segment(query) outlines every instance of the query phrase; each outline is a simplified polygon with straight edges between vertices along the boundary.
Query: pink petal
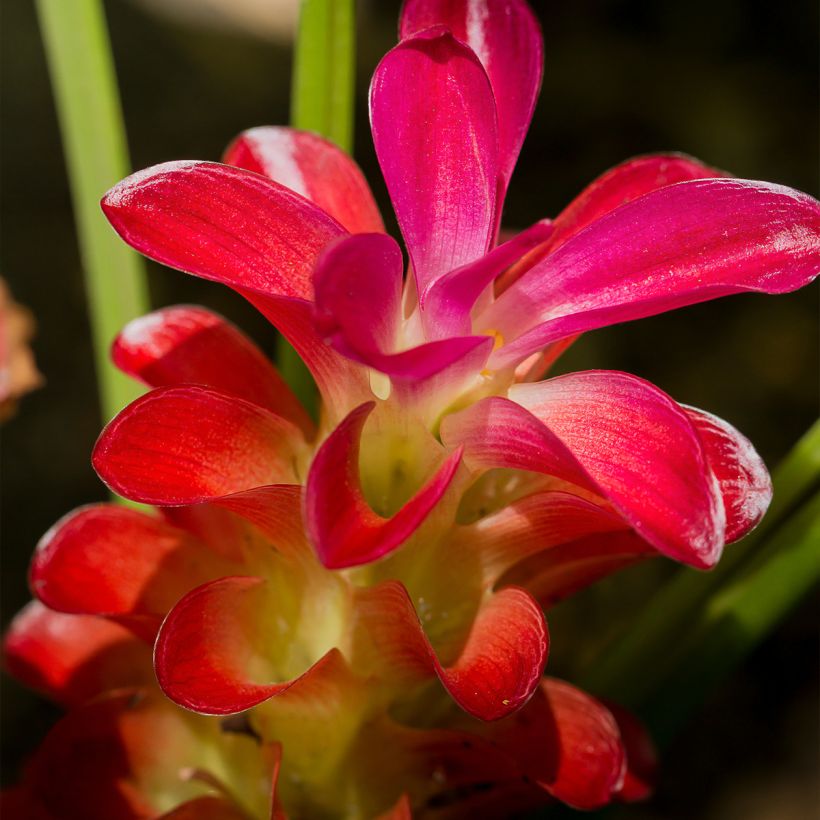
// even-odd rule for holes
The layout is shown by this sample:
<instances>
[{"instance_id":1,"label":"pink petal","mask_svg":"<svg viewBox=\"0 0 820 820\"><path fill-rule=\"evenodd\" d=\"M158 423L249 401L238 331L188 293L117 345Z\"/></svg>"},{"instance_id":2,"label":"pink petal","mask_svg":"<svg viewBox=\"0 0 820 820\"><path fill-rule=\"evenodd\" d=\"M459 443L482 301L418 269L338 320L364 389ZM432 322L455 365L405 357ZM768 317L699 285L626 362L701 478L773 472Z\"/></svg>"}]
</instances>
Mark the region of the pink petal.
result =
<instances>
[{"instance_id":1,"label":"pink petal","mask_svg":"<svg viewBox=\"0 0 820 820\"><path fill-rule=\"evenodd\" d=\"M316 300L316 321L321 333L346 355L366 363L375 354L393 352L401 316L401 296L403 280L403 261L401 251L395 240L384 234L369 233L351 236L340 240L329 247L323 252L314 275L314 285Z\"/></svg>"},{"instance_id":2,"label":"pink petal","mask_svg":"<svg viewBox=\"0 0 820 820\"><path fill-rule=\"evenodd\" d=\"M759 523L769 506L772 496L772 483L767 469L751 442L731 425L719 418L702 410L685 407L685 411L692 421L702 440L709 464L719 483L726 514L726 542L730 543L743 537Z\"/></svg>"},{"instance_id":3,"label":"pink petal","mask_svg":"<svg viewBox=\"0 0 820 820\"><path fill-rule=\"evenodd\" d=\"M544 491L527 496L459 531L458 540L470 544L472 549L479 552L487 581L493 585L506 572L520 562L535 555L590 536L628 530L628 526L621 517L601 505L564 491Z\"/></svg>"},{"instance_id":4,"label":"pink petal","mask_svg":"<svg viewBox=\"0 0 820 820\"><path fill-rule=\"evenodd\" d=\"M339 223L304 198L277 183L252 172L215 163L187 161L162 164L134 174L115 186L102 200L102 208L115 230L134 248L160 263L237 288L248 288L272 295L312 298L311 273L321 251L330 242L346 233Z\"/></svg>"},{"instance_id":5,"label":"pink petal","mask_svg":"<svg viewBox=\"0 0 820 820\"><path fill-rule=\"evenodd\" d=\"M372 562L395 550L411 536L443 496L454 477L461 460L461 453L457 450L444 461L434 476L391 518L383 518L372 510L363 496L359 478L359 445L362 429L375 404L371 403L359 406L344 419L324 442L313 460L306 483L305 516L306 527L321 562L328 568L342 568Z\"/></svg>"},{"instance_id":6,"label":"pink petal","mask_svg":"<svg viewBox=\"0 0 820 820\"><path fill-rule=\"evenodd\" d=\"M376 669L399 680L417 681L435 673L457 703L469 714L486 721L503 718L522 706L536 689L547 659L549 640L546 622L538 605L525 591L510 587L496 593L486 600L480 608L458 656L450 665L443 665L425 634L405 587L397 581L386 581L376 587L361 590L357 599L357 611L366 640L372 643Z\"/></svg>"},{"instance_id":7,"label":"pink petal","mask_svg":"<svg viewBox=\"0 0 820 820\"><path fill-rule=\"evenodd\" d=\"M442 337L471 332L470 313L483 291L509 267L520 260L524 255L543 244L549 237L552 231L551 223L544 220L523 231L478 260L445 274L433 282L421 298L424 321L430 332Z\"/></svg>"},{"instance_id":8,"label":"pink petal","mask_svg":"<svg viewBox=\"0 0 820 820\"><path fill-rule=\"evenodd\" d=\"M587 226L619 207L652 191L683 181L721 177L727 176L724 172L708 166L693 158L678 154L659 154L633 158L614 167L596 179L563 210L554 223L555 230L547 245L547 250L551 252Z\"/></svg>"},{"instance_id":9,"label":"pink petal","mask_svg":"<svg viewBox=\"0 0 820 820\"><path fill-rule=\"evenodd\" d=\"M728 179L712 179L683 182L648 193L593 222L511 285L480 318L480 326L498 331L506 343L491 357L491 367L511 366L548 343L586 330L635 319L717 297L745 291L780 293L798 289L816 277L820 263L820 203L806 195L775 184Z\"/></svg>"},{"instance_id":10,"label":"pink petal","mask_svg":"<svg viewBox=\"0 0 820 820\"><path fill-rule=\"evenodd\" d=\"M189 383L199 384L255 403L297 424L309 436L313 431L313 424L287 385L263 353L233 325L221 317L201 307L182 305L162 309L134 320L125 327L115 341L112 350L112 358L119 369L152 387Z\"/></svg>"},{"instance_id":11,"label":"pink petal","mask_svg":"<svg viewBox=\"0 0 820 820\"><path fill-rule=\"evenodd\" d=\"M253 128L242 133L228 148L223 158L226 164L263 174L314 203L352 233L384 232L384 226L377 206L363 174L352 158L334 144L316 134L291 128L270 126Z\"/></svg>"},{"instance_id":12,"label":"pink petal","mask_svg":"<svg viewBox=\"0 0 820 820\"><path fill-rule=\"evenodd\" d=\"M604 806L611 801L613 793L620 788L624 778L626 761L619 728L610 711L600 702L573 686L557 679L546 677L541 685L554 721L555 735L549 744L554 756L550 776L538 780L540 784L556 798L577 809L590 810Z\"/></svg>"},{"instance_id":13,"label":"pink petal","mask_svg":"<svg viewBox=\"0 0 820 820\"><path fill-rule=\"evenodd\" d=\"M400 26L400 38L408 38L430 27L442 25L449 29L457 39L469 46L481 61L490 79L498 111L501 188L498 198L503 201L504 194L530 123L540 87L543 69L543 47L540 26L525 0L407 0L403 8Z\"/></svg>"},{"instance_id":14,"label":"pink petal","mask_svg":"<svg viewBox=\"0 0 820 820\"><path fill-rule=\"evenodd\" d=\"M298 678L282 682L272 682L263 678L273 676L269 661L272 636L264 626L275 618L275 603L265 580L254 577L232 576L208 583L190 592L175 606L162 625L155 648L154 663L159 684L169 698L187 709L206 714L229 714L243 711L287 690L303 677L310 677L331 657L330 652Z\"/></svg>"},{"instance_id":15,"label":"pink petal","mask_svg":"<svg viewBox=\"0 0 820 820\"><path fill-rule=\"evenodd\" d=\"M82 508L63 518L40 540L30 567L30 588L43 603L57 611L109 616L152 641L162 618L179 598L194 586L225 574L228 565L200 543L155 517L119 505L107 504Z\"/></svg>"},{"instance_id":16,"label":"pink petal","mask_svg":"<svg viewBox=\"0 0 820 820\"><path fill-rule=\"evenodd\" d=\"M722 550L725 518L717 484L696 429L683 409L657 388L630 375L602 370L568 375L539 383L514 386L510 391L511 400L489 399L444 420L440 431L447 446L464 446L466 464L478 467L506 467L546 473L587 488L607 498L639 535L666 555L703 569L716 563Z\"/></svg>"},{"instance_id":17,"label":"pink petal","mask_svg":"<svg viewBox=\"0 0 820 820\"><path fill-rule=\"evenodd\" d=\"M33 600L13 619L3 639L3 662L8 673L31 688L67 707L77 706L106 691L127 686L148 684L154 681L150 647L125 628L109 620L87 615L73 615L56 612Z\"/></svg>"},{"instance_id":18,"label":"pink petal","mask_svg":"<svg viewBox=\"0 0 820 820\"><path fill-rule=\"evenodd\" d=\"M498 148L494 97L486 74L475 54L445 30L435 29L402 42L384 57L372 78L370 103L371 123L376 150L413 266L419 293L442 274L480 258L493 240L498 172Z\"/></svg>"},{"instance_id":19,"label":"pink petal","mask_svg":"<svg viewBox=\"0 0 820 820\"><path fill-rule=\"evenodd\" d=\"M292 424L253 404L200 387L185 386L158 389L138 399L122 411L104 430L95 446L92 461L100 477L117 493L145 503L161 505L190 504L272 483L296 483L294 463L303 441L300 431Z\"/></svg>"}]
</instances>

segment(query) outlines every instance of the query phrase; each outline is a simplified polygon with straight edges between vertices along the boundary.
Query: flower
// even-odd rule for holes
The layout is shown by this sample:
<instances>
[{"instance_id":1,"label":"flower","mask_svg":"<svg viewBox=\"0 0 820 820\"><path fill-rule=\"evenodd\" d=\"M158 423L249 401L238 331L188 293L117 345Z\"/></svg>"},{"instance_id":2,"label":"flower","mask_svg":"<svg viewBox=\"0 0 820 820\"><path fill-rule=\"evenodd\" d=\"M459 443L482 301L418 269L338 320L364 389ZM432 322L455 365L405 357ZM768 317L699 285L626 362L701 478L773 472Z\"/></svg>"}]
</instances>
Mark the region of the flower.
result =
<instances>
[{"instance_id":1,"label":"flower","mask_svg":"<svg viewBox=\"0 0 820 820\"><path fill-rule=\"evenodd\" d=\"M190 810L191 800L217 800L222 813L360 816L503 816L554 798L583 809L647 794L654 762L635 719L564 682L542 676L550 645L544 609L619 567L660 554L705 569L761 519L772 493L767 471L751 444L730 425L625 372L591 371L538 381L573 339L586 330L741 291L785 292L816 277L820 252L820 205L806 195L773 184L736 180L685 156L669 155L632 159L596 180L563 213L498 244L503 200L540 86L541 38L535 18L522 0L408 1L402 12L401 40L376 69L371 89L372 136L410 259L407 278L400 246L387 234L366 182L352 160L318 136L283 128L253 128L228 148L224 164L177 161L134 174L103 197L103 209L117 232L134 248L171 267L227 284L261 310L298 351L315 376L324 404L315 426L264 357L236 328L206 310L185 306L161 310L127 325L112 349L118 367L153 388L106 426L93 453L94 468L115 493L160 508L155 515L103 504L72 513L43 538L32 564L32 589L45 606L37 616L127 629L129 653L152 643L158 686L184 712L156 698L139 662L125 681L104 648L87 652L83 630L54 653L39 620L14 625L6 653L21 675L64 701L104 695L65 717L45 753L67 763L68 783L45 786L48 764L35 764L24 792L94 817L75 793L84 776L64 749L79 741L123 764L102 779L133 816ZM173 756L151 757L151 738L168 732ZM143 686L137 702L110 690Z\"/></svg>"}]
</instances>

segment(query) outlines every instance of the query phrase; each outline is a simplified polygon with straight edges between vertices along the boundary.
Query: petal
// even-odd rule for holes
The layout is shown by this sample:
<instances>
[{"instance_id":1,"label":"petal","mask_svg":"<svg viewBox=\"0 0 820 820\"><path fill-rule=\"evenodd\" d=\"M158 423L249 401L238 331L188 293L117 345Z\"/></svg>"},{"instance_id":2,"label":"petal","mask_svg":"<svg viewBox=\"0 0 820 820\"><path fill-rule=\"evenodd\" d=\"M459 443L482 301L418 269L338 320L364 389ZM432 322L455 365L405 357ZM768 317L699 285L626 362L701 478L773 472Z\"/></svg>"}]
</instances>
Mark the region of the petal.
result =
<instances>
[{"instance_id":1,"label":"petal","mask_svg":"<svg viewBox=\"0 0 820 820\"><path fill-rule=\"evenodd\" d=\"M639 536L670 557L703 569L716 563L722 550L725 518L718 487L697 432L683 409L657 388L629 374L604 371L590 371L510 388L511 400L488 399L442 421L441 434L447 446L464 446L467 466L525 469L545 473L576 484L604 496L636 531Z\"/></svg>"},{"instance_id":2,"label":"petal","mask_svg":"<svg viewBox=\"0 0 820 820\"><path fill-rule=\"evenodd\" d=\"M430 332L442 337L471 332L470 313L483 291L508 268L534 249L542 245L552 233L552 224L545 219L523 231L478 260L445 274L433 282L422 296L421 305Z\"/></svg>"},{"instance_id":3,"label":"petal","mask_svg":"<svg viewBox=\"0 0 820 820\"><path fill-rule=\"evenodd\" d=\"M467 356L487 340L482 336L443 339L398 352L401 309L403 263L400 248L392 238L383 234L360 234L339 240L322 253L314 278L317 326L327 340L343 354L401 381L420 381L428 379Z\"/></svg>"},{"instance_id":4,"label":"petal","mask_svg":"<svg viewBox=\"0 0 820 820\"><path fill-rule=\"evenodd\" d=\"M63 518L43 537L37 547L30 570L31 589L42 602L53 609L66 612L109 616L151 641L162 618L179 598L194 586L225 574L227 565L203 545L157 518L119 505L108 504L82 508Z\"/></svg>"},{"instance_id":5,"label":"petal","mask_svg":"<svg viewBox=\"0 0 820 820\"><path fill-rule=\"evenodd\" d=\"M412 820L412 814L410 801L407 794L403 794L396 803L387 811L378 816L375 820Z\"/></svg>"},{"instance_id":6,"label":"petal","mask_svg":"<svg viewBox=\"0 0 820 820\"><path fill-rule=\"evenodd\" d=\"M216 163L186 161L162 164L134 174L115 186L102 200L102 208L114 228L130 246L162 264L235 287L244 287L273 295L308 298L312 295L311 274L321 249L347 232L331 217L304 198L277 183L258 174Z\"/></svg>"},{"instance_id":7,"label":"petal","mask_svg":"<svg viewBox=\"0 0 820 820\"><path fill-rule=\"evenodd\" d=\"M460 463L461 455L458 449L446 459L432 478L390 518L384 518L373 511L365 499L361 489L359 475L359 450L361 433L367 418L375 405L371 403L356 408L342 421L321 446L311 465L306 484L305 513L306 528L320 560L327 568L342 568L367 563L382 557L399 547L411 536L441 499L452 481Z\"/></svg>"},{"instance_id":8,"label":"petal","mask_svg":"<svg viewBox=\"0 0 820 820\"><path fill-rule=\"evenodd\" d=\"M268 626L277 621L276 606L269 584L257 577L231 576L208 583L192 591L177 604L164 622L157 639L154 657L155 669L160 686L169 698L187 709L210 715L229 714L243 711L287 690L300 680L316 673L332 654L327 654L300 676L283 682L270 682L277 674L271 652L279 648ZM287 624L276 624L276 629L287 630ZM279 635L280 642L288 640L288 635Z\"/></svg>"},{"instance_id":9,"label":"petal","mask_svg":"<svg viewBox=\"0 0 820 820\"><path fill-rule=\"evenodd\" d=\"M441 660L428 639L405 587L398 581L385 581L377 586L358 590L356 609L361 631L359 663L372 673L403 683L419 681L436 674L458 705L471 715L485 721L498 720L520 708L535 691L547 659L549 644L547 625L540 607L524 590L508 587L487 598L479 609L456 658L449 664Z\"/></svg>"},{"instance_id":10,"label":"petal","mask_svg":"<svg viewBox=\"0 0 820 820\"><path fill-rule=\"evenodd\" d=\"M542 687L552 717L554 734L548 746L553 754L552 770L547 777L539 777L539 783L554 797L577 809L589 810L601 807L610 802L614 793L620 788L624 778L626 761L619 728L610 711L600 702L578 689L560 680L548 677L543 680Z\"/></svg>"},{"instance_id":11,"label":"petal","mask_svg":"<svg viewBox=\"0 0 820 820\"><path fill-rule=\"evenodd\" d=\"M371 125L375 147L414 270L419 294L440 275L477 259L488 250L494 234L498 161L495 104L488 77L474 53L441 28L402 42L384 57L372 78L370 102Z\"/></svg>"},{"instance_id":12,"label":"petal","mask_svg":"<svg viewBox=\"0 0 820 820\"><path fill-rule=\"evenodd\" d=\"M97 473L115 492L145 503L163 505L190 504L268 484L295 482L294 463L303 442L302 434L293 424L253 404L199 386L158 388L138 399L122 411L104 430L95 447L92 460Z\"/></svg>"},{"instance_id":13,"label":"petal","mask_svg":"<svg viewBox=\"0 0 820 820\"><path fill-rule=\"evenodd\" d=\"M543 44L539 23L524 0L457 0L450 2L439 0L407 0L403 7L400 25L400 36L404 39L433 26L442 25L449 29L457 39L468 45L481 61L490 79L498 111L498 124L502 189L499 194L502 199L531 120L541 83L543 68Z\"/></svg>"},{"instance_id":14,"label":"petal","mask_svg":"<svg viewBox=\"0 0 820 820\"><path fill-rule=\"evenodd\" d=\"M221 797L213 796L205 796L188 801L161 815L157 820L250 820L249 815L244 812L233 803Z\"/></svg>"},{"instance_id":15,"label":"petal","mask_svg":"<svg viewBox=\"0 0 820 820\"><path fill-rule=\"evenodd\" d=\"M150 647L123 627L110 621L92 616L64 614L50 610L37 601L31 601L12 621L3 640L3 658L6 669L13 677L64 706L71 707L84 703L104 691L153 683L154 679Z\"/></svg>"},{"instance_id":16,"label":"petal","mask_svg":"<svg viewBox=\"0 0 820 820\"><path fill-rule=\"evenodd\" d=\"M480 317L480 327L498 331L506 342L491 358L491 367L509 367L550 342L587 330L639 318L714 298L744 291L780 293L796 290L814 279L820 266L820 204L809 196L778 185L730 179L709 179L683 182L653 191L611 212L586 227L516 281Z\"/></svg>"},{"instance_id":17,"label":"petal","mask_svg":"<svg viewBox=\"0 0 820 820\"><path fill-rule=\"evenodd\" d=\"M683 181L721 177L727 176L724 172L708 166L693 158L680 154L659 154L633 158L614 167L599 177L584 189L556 219L554 225L555 230L548 243L546 250L551 252L588 225L624 204L653 191Z\"/></svg>"},{"instance_id":18,"label":"petal","mask_svg":"<svg viewBox=\"0 0 820 820\"><path fill-rule=\"evenodd\" d=\"M321 333L346 355L366 363L374 353L393 352L401 318L401 295L403 280L403 263L401 251L395 240L384 234L371 233L356 235L339 240L323 252L314 275L314 285L316 300L316 321Z\"/></svg>"},{"instance_id":19,"label":"petal","mask_svg":"<svg viewBox=\"0 0 820 820\"><path fill-rule=\"evenodd\" d=\"M363 174L352 158L334 144L316 134L291 128L270 126L253 128L242 133L228 148L223 158L226 164L263 174L314 203L352 233L384 232L384 226L377 206Z\"/></svg>"},{"instance_id":20,"label":"petal","mask_svg":"<svg viewBox=\"0 0 820 820\"><path fill-rule=\"evenodd\" d=\"M620 516L598 504L567 492L559 491L545 491L528 496L469 526L461 528L456 537L480 553L487 583L494 584L507 571L520 562L530 557L589 536L625 530L627 525Z\"/></svg>"},{"instance_id":21,"label":"petal","mask_svg":"<svg viewBox=\"0 0 820 820\"><path fill-rule=\"evenodd\" d=\"M743 537L759 523L769 506L772 496L772 483L767 469L751 442L731 425L719 418L702 410L685 407L686 412L701 437L710 466L719 483L726 514L726 542L730 543Z\"/></svg>"},{"instance_id":22,"label":"petal","mask_svg":"<svg viewBox=\"0 0 820 820\"><path fill-rule=\"evenodd\" d=\"M295 423L309 436L313 431L312 422L287 385L263 353L243 334L225 319L201 307L182 305L162 309L134 320L125 327L115 341L112 350L113 361L120 370L152 387L170 386L183 383L199 384L253 402Z\"/></svg>"},{"instance_id":23,"label":"petal","mask_svg":"<svg viewBox=\"0 0 820 820\"><path fill-rule=\"evenodd\" d=\"M559 377L542 383L513 386L509 396L549 426L639 535L665 554L703 569L714 565L722 552L725 517L718 488L696 429L683 409L662 391L639 378L618 372L592 371Z\"/></svg>"},{"instance_id":24,"label":"petal","mask_svg":"<svg viewBox=\"0 0 820 820\"><path fill-rule=\"evenodd\" d=\"M644 800L651 796L658 776L658 759L656 749L646 728L632 713L620 705L607 701L606 706L616 720L626 752L627 766L623 783L614 795L620 802L634 802Z\"/></svg>"}]
</instances>

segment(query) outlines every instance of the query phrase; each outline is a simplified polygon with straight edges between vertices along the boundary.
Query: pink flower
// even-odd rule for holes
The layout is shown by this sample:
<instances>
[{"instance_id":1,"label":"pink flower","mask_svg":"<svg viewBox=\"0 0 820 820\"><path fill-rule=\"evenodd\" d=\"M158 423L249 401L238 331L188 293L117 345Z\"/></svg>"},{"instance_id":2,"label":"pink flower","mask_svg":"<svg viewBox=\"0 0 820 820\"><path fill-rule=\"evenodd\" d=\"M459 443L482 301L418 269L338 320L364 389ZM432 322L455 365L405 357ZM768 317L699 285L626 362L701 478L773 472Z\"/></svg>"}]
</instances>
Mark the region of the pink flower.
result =
<instances>
[{"instance_id":1,"label":"pink flower","mask_svg":"<svg viewBox=\"0 0 820 820\"><path fill-rule=\"evenodd\" d=\"M299 352L316 378L324 405L316 427L260 352L230 324L199 308L166 308L127 326L113 348L117 366L154 389L118 414L101 435L92 459L100 476L116 493L162 508L162 519L110 506L92 508L67 517L41 544L32 566L32 589L53 610L114 620L154 646L154 663L160 688L178 705L210 716L244 712L263 749L281 748L281 801L289 811L346 810L405 817L409 808L503 815L553 797L584 809L645 795L652 761L632 720L561 681L542 677L549 644L544 608L616 569L659 553L701 569L715 565L724 546L755 527L771 499L769 475L750 443L725 421L679 404L657 388L625 372L591 371L538 381L575 337L587 330L742 291L786 292L816 277L820 255L820 205L804 194L772 184L734 179L687 157L668 155L634 159L603 175L557 216L498 244L503 201L541 83L542 45L536 20L523 0L409 0L403 9L400 43L379 63L371 88L371 121L375 146L405 242L411 275L396 241L387 234L366 183L351 159L317 136L284 128L253 128L229 147L224 164L177 161L134 174L105 195L102 208L122 238L158 262L231 286L262 311Z\"/></svg>"}]
</instances>

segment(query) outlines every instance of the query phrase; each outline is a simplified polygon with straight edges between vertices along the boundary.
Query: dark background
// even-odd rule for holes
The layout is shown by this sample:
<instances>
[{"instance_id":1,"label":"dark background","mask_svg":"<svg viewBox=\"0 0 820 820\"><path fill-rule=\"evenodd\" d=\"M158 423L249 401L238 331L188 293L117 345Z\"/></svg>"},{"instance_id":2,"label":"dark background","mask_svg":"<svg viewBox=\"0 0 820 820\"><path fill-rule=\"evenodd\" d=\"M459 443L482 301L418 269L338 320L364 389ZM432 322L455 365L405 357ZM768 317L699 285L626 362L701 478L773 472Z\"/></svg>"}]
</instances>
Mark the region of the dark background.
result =
<instances>
[{"instance_id":1,"label":"dark background","mask_svg":"<svg viewBox=\"0 0 820 820\"><path fill-rule=\"evenodd\" d=\"M817 2L810 0L775 3L759 0L694 0L670 2L576 2L533 4L545 28L546 68L541 100L508 197L505 223L516 228L557 212L593 177L629 156L656 150L682 150L743 177L773 180L818 194ZM89 464L89 453L100 428L79 262L65 173L45 63L31 0L8 0L2 10L2 271L17 300L31 307L40 326L34 349L48 384L22 402L18 415L4 427L2 455L2 624L28 599L24 573L37 538L64 512L105 495ZM818 414L818 295L816 287L783 297L741 296L586 335L568 355L562 369L601 367L629 370L654 382L681 401L708 409L734 423L752 439L772 468ZM635 818L733 818L785 820L811 816L816 808L817 600L804 603L715 695L665 756L663 778L653 803L627 812ZM161 20L126 0L106 3L135 169L174 158L216 159L232 137L246 127L287 122L290 47L236 34L191 28ZM671 569L659 566L631 572L556 612L552 672L571 677L589 637L631 615ZM372 0L360 13L356 154L387 215L390 211L366 126L366 94L369 77L379 58L393 43L399 3ZM201 302L231 317L271 352L275 334L261 317L225 288L152 266L152 303ZM3 779L8 783L56 714L51 708L4 677L2 693Z\"/></svg>"}]
</instances>

